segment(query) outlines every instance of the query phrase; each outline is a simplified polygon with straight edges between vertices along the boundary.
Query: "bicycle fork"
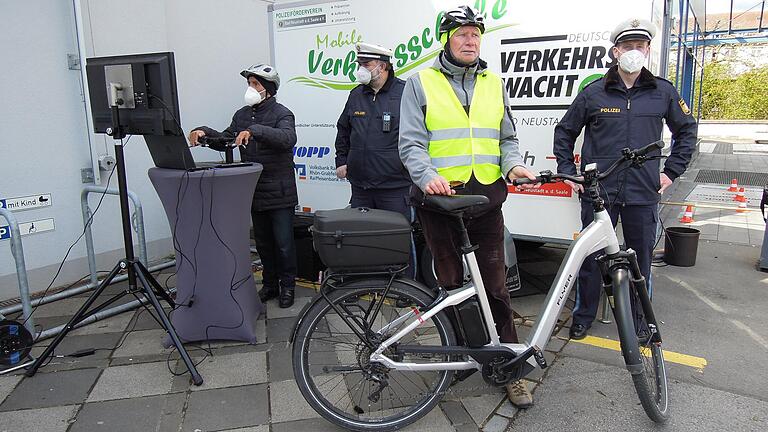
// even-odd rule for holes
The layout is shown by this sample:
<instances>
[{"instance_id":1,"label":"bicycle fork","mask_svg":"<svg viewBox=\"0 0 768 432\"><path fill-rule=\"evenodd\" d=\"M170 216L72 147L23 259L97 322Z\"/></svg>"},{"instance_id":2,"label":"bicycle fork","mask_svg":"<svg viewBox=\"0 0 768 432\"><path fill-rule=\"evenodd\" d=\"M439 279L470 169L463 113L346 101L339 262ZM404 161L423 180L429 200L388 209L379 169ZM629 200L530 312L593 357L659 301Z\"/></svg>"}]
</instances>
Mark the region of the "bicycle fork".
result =
<instances>
[{"instance_id":1,"label":"bicycle fork","mask_svg":"<svg viewBox=\"0 0 768 432\"><path fill-rule=\"evenodd\" d=\"M646 286L646 281L639 268L634 250L629 249L615 254L599 256L597 260L602 276L602 286L605 291L609 302L613 310L620 338L622 352L627 368L631 374L639 374L643 372L642 354L636 329L636 317L632 310L637 307L641 308L650 333L644 343L661 343L661 337L651 305ZM629 290L634 290L640 304L633 305L632 294Z\"/></svg>"}]
</instances>

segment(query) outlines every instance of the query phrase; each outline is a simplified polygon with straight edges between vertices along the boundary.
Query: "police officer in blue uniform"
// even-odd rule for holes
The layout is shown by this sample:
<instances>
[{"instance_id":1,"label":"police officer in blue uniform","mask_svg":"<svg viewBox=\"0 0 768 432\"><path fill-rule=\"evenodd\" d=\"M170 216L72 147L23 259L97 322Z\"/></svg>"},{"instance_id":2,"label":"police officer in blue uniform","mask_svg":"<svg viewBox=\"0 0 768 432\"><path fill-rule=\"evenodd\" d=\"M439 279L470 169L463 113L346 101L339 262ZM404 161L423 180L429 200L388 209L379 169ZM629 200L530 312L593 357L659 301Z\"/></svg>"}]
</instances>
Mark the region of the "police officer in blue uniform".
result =
<instances>
[{"instance_id":1,"label":"police officer in blue uniform","mask_svg":"<svg viewBox=\"0 0 768 432\"><path fill-rule=\"evenodd\" d=\"M651 260L657 232L659 198L666 188L685 171L695 148L697 133L697 124L688 107L670 81L655 76L644 67L650 51L650 42L656 31L654 25L647 20L632 18L618 25L611 34L612 56L619 61L600 79L590 84L579 93L555 129L554 138L554 152L558 165L558 172L576 175L574 143L584 128L584 142L581 154L581 170L589 163L596 163L602 172L620 155L623 148L640 148L661 138L664 119L672 134L671 153L661 169L659 160L650 160L641 167L625 170L602 182L604 199L614 224L621 217L626 246L635 250L642 274L650 281ZM570 334L571 339L581 339L585 337L597 313L601 287L600 274L593 256L587 258L580 271L577 297ZM581 217L584 227L593 221L593 212L587 196L582 194ZM568 182L575 191L583 192L582 186Z\"/></svg>"},{"instance_id":2,"label":"police officer in blue uniform","mask_svg":"<svg viewBox=\"0 0 768 432\"><path fill-rule=\"evenodd\" d=\"M399 157L398 149L400 104L405 82L395 77L391 61L392 51L372 43L356 43L357 62L360 64L355 76L359 85L352 90L337 123L337 134L335 143L337 174L338 178L347 178L351 184L351 206L381 209L399 212L411 219L407 199L411 180Z\"/></svg>"}]
</instances>

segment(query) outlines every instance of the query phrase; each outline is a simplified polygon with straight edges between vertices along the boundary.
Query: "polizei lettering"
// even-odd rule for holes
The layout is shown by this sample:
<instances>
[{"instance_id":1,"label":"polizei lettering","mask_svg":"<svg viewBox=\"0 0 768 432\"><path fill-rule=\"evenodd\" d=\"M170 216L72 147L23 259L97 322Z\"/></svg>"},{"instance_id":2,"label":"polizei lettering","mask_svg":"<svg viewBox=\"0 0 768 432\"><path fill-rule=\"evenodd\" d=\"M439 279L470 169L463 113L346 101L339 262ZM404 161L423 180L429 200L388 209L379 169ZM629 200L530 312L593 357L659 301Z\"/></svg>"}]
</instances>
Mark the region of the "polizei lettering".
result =
<instances>
[{"instance_id":1,"label":"polizei lettering","mask_svg":"<svg viewBox=\"0 0 768 432\"><path fill-rule=\"evenodd\" d=\"M573 274L569 274L567 279L558 297L557 303L558 307L561 303L573 278Z\"/></svg>"}]
</instances>

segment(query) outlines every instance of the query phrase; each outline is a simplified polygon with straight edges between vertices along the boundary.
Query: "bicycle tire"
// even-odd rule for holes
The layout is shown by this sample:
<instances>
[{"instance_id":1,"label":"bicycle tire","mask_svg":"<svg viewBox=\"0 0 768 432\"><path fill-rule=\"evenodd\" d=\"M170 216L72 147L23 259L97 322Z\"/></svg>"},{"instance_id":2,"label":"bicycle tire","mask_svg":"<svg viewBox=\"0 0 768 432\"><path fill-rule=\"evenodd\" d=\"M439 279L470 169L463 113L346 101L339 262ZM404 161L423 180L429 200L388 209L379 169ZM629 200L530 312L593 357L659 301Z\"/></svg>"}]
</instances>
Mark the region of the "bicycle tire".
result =
<instances>
[{"instance_id":1,"label":"bicycle tire","mask_svg":"<svg viewBox=\"0 0 768 432\"><path fill-rule=\"evenodd\" d=\"M314 377L312 367L317 374L319 365L313 365L308 362L313 340L327 347L327 340L322 332L320 337L312 338L318 328L328 328L328 335L333 334L325 323L334 322L338 323L338 314L335 319L329 315L335 312L328 301L320 301L308 309L297 331L293 346L292 357L294 375L299 389L305 399L314 410L331 423L343 428L360 431L386 431L400 429L418 420L432 410L442 398L450 385L454 371L435 371L436 377L431 387L412 399L418 399L416 403L402 413L381 418L363 418L362 415L375 413L368 401L368 412L360 407L361 403L351 406L352 412L341 409L329 400L340 394L338 404L344 403L344 409L350 404L345 402L344 390L346 386L349 402L355 402L356 391L350 383L356 378L349 379L341 373L342 379L325 396L319 388L324 384L330 386L335 378L330 378L323 383ZM329 301L338 306L342 304L349 305L351 300L382 293L385 289L387 280L381 279L372 279L368 281L357 280L349 287L340 287L328 294ZM386 297L403 299L415 306L422 307L429 305L433 301L430 297L417 289L395 280ZM442 345L455 345L456 341L454 329L445 313L442 311L431 318L436 333ZM360 389L360 401L367 402L363 397L368 384L364 384ZM417 380L410 383L426 382L420 374ZM405 373L405 371L395 371L388 379L395 380L394 373ZM340 358L350 355L337 354L330 356ZM345 384L340 391L334 389L341 383ZM321 374L334 375L323 368ZM379 412L385 413L389 410L382 406ZM359 363L364 356L358 354L356 358ZM408 372L415 377L418 372ZM409 383L404 381L406 387L411 387ZM345 340L342 344L350 344Z\"/></svg>"},{"instance_id":2,"label":"bicycle tire","mask_svg":"<svg viewBox=\"0 0 768 432\"><path fill-rule=\"evenodd\" d=\"M620 268L613 272L614 313L618 329L622 352L627 368L630 372L637 395L646 414L653 422L662 423L667 421L669 417L668 385L661 344L652 342L646 333L647 342L641 344L639 334L645 330L637 327L632 310L633 298L635 294L628 270Z\"/></svg>"}]
</instances>

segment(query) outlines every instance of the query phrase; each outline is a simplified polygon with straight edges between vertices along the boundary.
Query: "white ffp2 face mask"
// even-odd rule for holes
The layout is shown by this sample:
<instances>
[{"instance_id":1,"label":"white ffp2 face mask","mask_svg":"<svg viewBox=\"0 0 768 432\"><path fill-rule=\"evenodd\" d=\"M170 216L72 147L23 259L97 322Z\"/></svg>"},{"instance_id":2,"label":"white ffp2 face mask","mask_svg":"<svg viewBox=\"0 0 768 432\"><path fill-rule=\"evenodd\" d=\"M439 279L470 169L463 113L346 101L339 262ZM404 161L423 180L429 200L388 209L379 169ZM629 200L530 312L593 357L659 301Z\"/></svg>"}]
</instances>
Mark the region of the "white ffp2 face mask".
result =
<instances>
[{"instance_id":1,"label":"white ffp2 face mask","mask_svg":"<svg viewBox=\"0 0 768 432\"><path fill-rule=\"evenodd\" d=\"M252 87L248 86L245 93L244 98L246 104L250 106L256 105L262 102L264 99L259 91Z\"/></svg>"},{"instance_id":2,"label":"white ffp2 face mask","mask_svg":"<svg viewBox=\"0 0 768 432\"><path fill-rule=\"evenodd\" d=\"M631 50L622 54L619 58L619 67L626 72L631 74L640 71L646 61L646 57L641 51L637 50Z\"/></svg>"},{"instance_id":3,"label":"white ffp2 face mask","mask_svg":"<svg viewBox=\"0 0 768 432\"><path fill-rule=\"evenodd\" d=\"M376 80L380 76L381 72L379 71L376 76L373 76L371 72L366 68L360 65L355 73L355 77L357 81L362 84L368 84L372 81ZM378 67L375 69L379 69Z\"/></svg>"}]
</instances>

